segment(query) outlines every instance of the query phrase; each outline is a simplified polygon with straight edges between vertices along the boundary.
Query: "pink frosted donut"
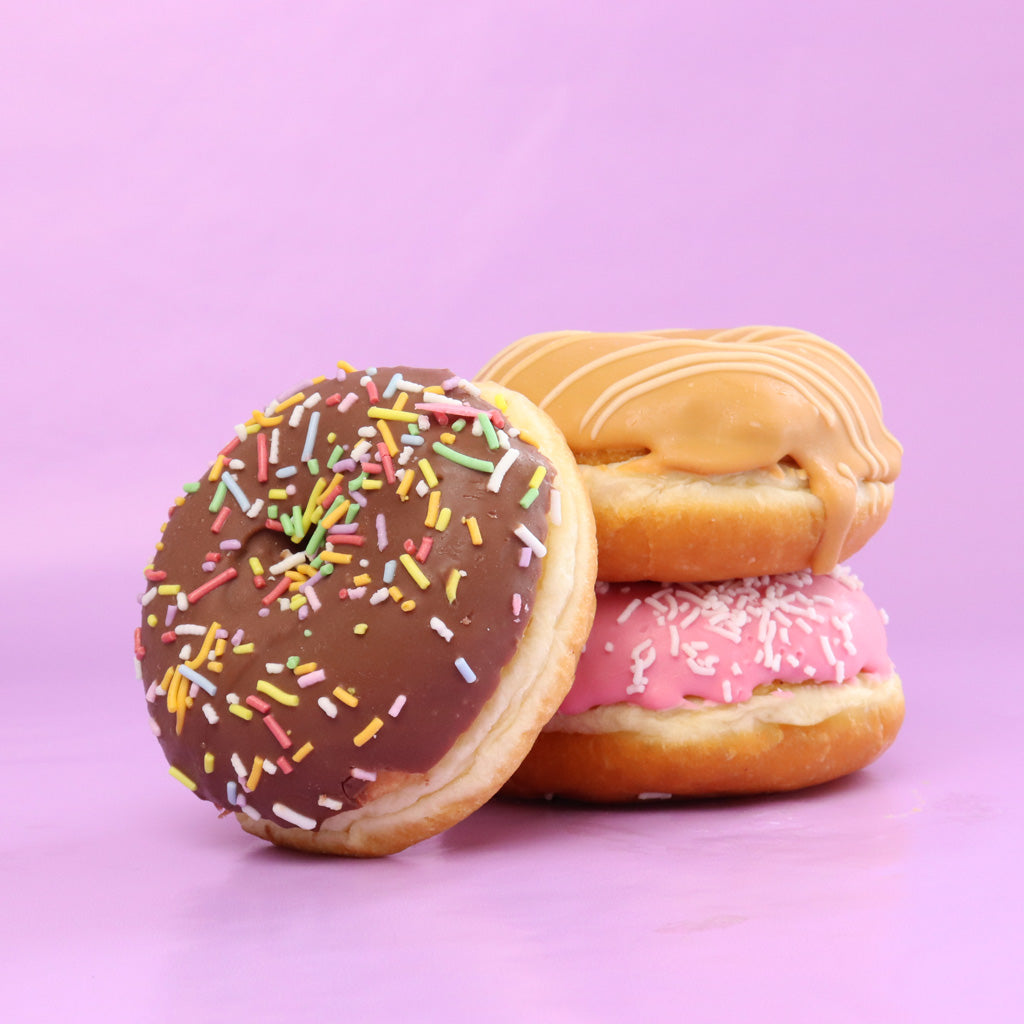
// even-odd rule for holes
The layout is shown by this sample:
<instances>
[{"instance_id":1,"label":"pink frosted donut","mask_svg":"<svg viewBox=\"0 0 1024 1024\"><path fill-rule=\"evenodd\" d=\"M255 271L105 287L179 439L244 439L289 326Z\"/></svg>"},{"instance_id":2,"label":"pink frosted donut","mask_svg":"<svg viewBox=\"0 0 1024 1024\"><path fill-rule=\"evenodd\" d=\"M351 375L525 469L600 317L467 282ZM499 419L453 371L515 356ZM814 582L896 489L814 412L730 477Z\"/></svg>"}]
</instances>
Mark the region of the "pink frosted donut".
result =
<instances>
[{"instance_id":1,"label":"pink frosted donut","mask_svg":"<svg viewBox=\"0 0 1024 1024\"><path fill-rule=\"evenodd\" d=\"M598 584L597 616L571 690L504 791L511 795L532 797L553 794L584 800L623 801L651 795L698 796L783 791L829 781L865 766L890 746L902 722L904 705L900 681L887 654L884 620L854 576L842 567L824 576L803 572L702 584Z\"/></svg>"}]
</instances>

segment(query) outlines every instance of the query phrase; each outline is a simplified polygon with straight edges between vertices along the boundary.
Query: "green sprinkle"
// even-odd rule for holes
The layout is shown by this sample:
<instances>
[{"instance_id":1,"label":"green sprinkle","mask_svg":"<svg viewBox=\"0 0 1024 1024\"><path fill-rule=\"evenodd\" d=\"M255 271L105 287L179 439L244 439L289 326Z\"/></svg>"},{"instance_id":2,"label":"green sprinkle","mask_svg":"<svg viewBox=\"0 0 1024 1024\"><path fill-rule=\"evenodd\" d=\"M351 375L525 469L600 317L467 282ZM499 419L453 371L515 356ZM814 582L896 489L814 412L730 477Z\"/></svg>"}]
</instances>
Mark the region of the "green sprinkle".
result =
<instances>
[{"instance_id":1,"label":"green sprinkle","mask_svg":"<svg viewBox=\"0 0 1024 1024\"><path fill-rule=\"evenodd\" d=\"M336 445L328 458L327 463L328 468L332 467L343 458L344 450L341 445Z\"/></svg>"},{"instance_id":2,"label":"green sprinkle","mask_svg":"<svg viewBox=\"0 0 1024 1024\"><path fill-rule=\"evenodd\" d=\"M313 557L320 547L326 534L326 529L322 524L318 524L315 529L305 549L307 557Z\"/></svg>"},{"instance_id":3,"label":"green sprinkle","mask_svg":"<svg viewBox=\"0 0 1024 1024\"><path fill-rule=\"evenodd\" d=\"M308 629L304 629L304 636L308 638L312 636L312 630Z\"/></svg>"},{"instance_id":4,"label":"green sprinkle","mask_svg":"<svg viewBox=\"0 0 1024 1024\"><path fill-rule=\"evenodd\" d=\"M323 563L317 566L318 570L322 576L329 576L334 572L335 566L331 563ZM318 563L321 559L317 559Z\"/></svg>"},{"instance_id":5,"label":"green sprinkle","mask_svg":"<svg viewBox=\"0 0 1024 1024\"><path fill-rule=\"evenodd\" d=\"M190 482L183 485L183 489L185 492L190 494L198 491L200 486L199 482Z\"/></svg>"},{"instance_id":6,"label":"green sprinkle","mask_svg":"<svg viewBox=\"0 0 1024 1024\"><path fill-rule=\"evenodd\" d=\"M496 433L489 417L490 416L482 415L478 418L484 436L489 448L494 450L500 447Z\"/></svg>"},{"instance_id":7,"label":"green sprinkle","mask_svg":"<svg viewBox=\"0 0 1024 1024\"><path fill-rule=\"evenodd\" d=\"M529 488L528 490L520 501L520 506L527 510L533 503L539 495L539 490L536 488Z\"/></svg>"},{"instance_id":8,"label":"green sprinkle","mask_svg":"<svg viewBox=\"0 0 1024 1024\"><path fill-rule=\"evenodd\" d=\"M293 532L290 517L285 513L280 514L280 522L286 535L290 536Z\"/></svg>"},{"instance_id":9,"label":"green sprinkle","mask_svg":"<svg viewBox=\"0 0 1024 1024\"><path fill-rule=\"evenodd\" d=\"M293 670L301 664L301 659L297 656L294 655L289 657L286 661L286 667L291 670Z\"/></svg>"},{"instance_id":10,"label":"green sprinkle","mask_svg":"<svg viewBox=\"0 0 1024 1024\"><path fill-rule=\"evenodd\" d=\"M220 481L215 492L213 499L209 507L209 511L214 513L219 512L225 500L227 493L227 485L222 481Z\"/></svg>"},{"instance_id":11,"label":"green sprinkle","mask_svg":"<svg viewBox=\"0 0 1024 1024\"><path fill-rule=\"evenodd\" d=\"M355 521L360 511L360 506L356 503L354 501L345 516L345 523L349 524Z\"/></svg>"},{"instance_id":12,"label":"green sprinkle","mask_svg":"<svg viewBox=\"0 0 1024 1024\"><path fill-rule=\"evenodd\" d=\"M456 433L461 432L465 428L466 424L466 420L463 418L459 418L451 424L451 430Z\"/></svg>"},{"instance_id":13,"label":"green sprinkle","mask_svg":"<svg viewBox=\"0 0 1024 1024\"><path fill-rule=\"evenodd\" d=\"M471 457L452 449L440 442L434 442L432 448L438 454L462 466L482 472L490 473L494 471L494 463L490 461Z\"/></svg>"},{"instance_id":14,"label":"green sprinkle","mask_svg":"<svg viewBox=\"0 0 1024 1024\"><path fill-rule=\"evenodd\" d=\"M314 458L308 459L307 465L312 476L318 476L320 471L318 459Z\"/></svg>"},{"instance_id":15,"label":"green sprinkle","mask_svg":"<svg viewBox=\"0 0 1024 1024\"><path fill-rule=\"evenodd\" d=\"M275 520L279 519L279 515L278 506L275 504L268 506L267 514L268 518Z\"/></svg>"}]
</instances>

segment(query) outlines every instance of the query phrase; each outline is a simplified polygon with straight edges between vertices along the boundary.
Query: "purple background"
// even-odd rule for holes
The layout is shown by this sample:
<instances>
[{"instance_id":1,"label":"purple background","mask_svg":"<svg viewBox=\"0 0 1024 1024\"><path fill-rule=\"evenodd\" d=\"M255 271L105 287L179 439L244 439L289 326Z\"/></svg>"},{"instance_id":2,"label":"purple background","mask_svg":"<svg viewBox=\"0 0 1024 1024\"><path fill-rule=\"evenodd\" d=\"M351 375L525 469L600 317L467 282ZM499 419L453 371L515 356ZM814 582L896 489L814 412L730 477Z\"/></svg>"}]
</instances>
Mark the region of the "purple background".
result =
<instances>
[{"instance_id":1,"label":"purple background","mask_svg":"<svg viewBox=\"0 0 1024 1024\"><path fill-rule=\"evenodd\" d=\"M546 2L120 3L4 5L0 38L0 310L5 408L2 621L8 656L0 724L4 801L0 998L13 1019L278 1019L284 1013L392 1020L415 1004L417 1019L609 1021L686 1011L689 1019L991 1019L1019 1019L1022 720L1011 653L1020 601L1020 284L1024 267L1018 3L737 2ZM872 375L907 457L890 523L852 563L891 618L890 643L908 694L908 721L894 750L860 776L814 792L766 800L618 811L492 804L448 833L382 863L334 862L282 855L218 821L167 777L132 671L133 602L168 502L255 405L337 361L442 364L471 376L498 347L534 330L738 325L757 322L804 326L848 348Z\"/></svg>"}]
</instances>

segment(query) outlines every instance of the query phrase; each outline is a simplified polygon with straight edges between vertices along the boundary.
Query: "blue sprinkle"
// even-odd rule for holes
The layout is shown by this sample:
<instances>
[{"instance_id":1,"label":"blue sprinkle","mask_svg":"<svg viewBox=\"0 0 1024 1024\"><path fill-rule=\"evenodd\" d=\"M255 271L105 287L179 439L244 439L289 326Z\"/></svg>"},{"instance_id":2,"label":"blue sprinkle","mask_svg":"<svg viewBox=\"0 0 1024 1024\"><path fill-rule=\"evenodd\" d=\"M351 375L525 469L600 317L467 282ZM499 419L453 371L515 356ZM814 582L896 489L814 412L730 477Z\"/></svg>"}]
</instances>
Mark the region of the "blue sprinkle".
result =
<instances>
[{"instance_id":1,"label":"blue sprinkle","mask_svg":"<svg viewBox=\"0 0 1024 1024\"><path fill-rule=\"evenodd\" d=\"M392 559L386 562L383 572L383 582L389 585L392 583L395 577L397 566L397 560Z\"/></svg>"},{"instance_id":2,"label":"blue sprinkle","mask_svg":"<svg viewBox=\"0 0 1024 1024\"><path fill-rule=\"evenodd\" d=\"M319 410L314 410L310 415L305 442L300 461L307 462L311 459L313 452L320 418L320 414Z\"/></svg>"},{"instance_id":3,"label":"blue sprinkle","mask_svg":"<svg viewBox=\"0 0 1024 1024\"><path fill-rule=\"evenodd\" d=\"M250 502L231 473L225 471L221 475L221 479L228 489L236 499L242 511L247 512L251 506Z\"/></svg>"},{"instance_id":4,"label":"blue sprinkle","mask_svg":"<svg viewBox=\"0 0 1024 1024\"><path fill-rule=\"evenodd\" d=\"M297 473L297 467L293 466L286 466L275 471L275 476L278 478L287 478L293 476Z\"/></svg>"},{"instance_id":5,"label":"blue sprinkle","mask_svg":"<svg viewBox=\"0 0 1024 1024\"><path fill-rule=\"evenodd\" d=\"M216 685L186 665L178 667L181 675L193 682L212 696L216 695L217 689Z\"/></svg>"}]
</instances>

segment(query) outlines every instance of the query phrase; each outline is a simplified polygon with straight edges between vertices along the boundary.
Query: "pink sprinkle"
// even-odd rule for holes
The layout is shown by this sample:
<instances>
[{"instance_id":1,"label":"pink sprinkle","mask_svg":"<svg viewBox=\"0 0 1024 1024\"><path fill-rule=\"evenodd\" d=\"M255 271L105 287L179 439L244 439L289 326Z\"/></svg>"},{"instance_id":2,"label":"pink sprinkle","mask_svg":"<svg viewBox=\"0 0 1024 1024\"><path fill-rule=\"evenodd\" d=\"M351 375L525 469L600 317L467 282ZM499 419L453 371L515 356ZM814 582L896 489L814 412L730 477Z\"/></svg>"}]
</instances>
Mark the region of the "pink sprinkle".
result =
<instances>
[{"instance_id":1,"label":"pink sprinkle","mask_svg":"<svg viewBox=\"0 0 1024 1024\"><path fill-rule=\"evenodd\" d=\"M388 544L388 540L386 518L383 513L378 513L376 517L376 526L379 551L384 551Z\"/></svg>"},{"instance_id":2,"label":"pink sprinkle","mask_svg":"<svg viewBox=\"0 0 1024 1024\"><path fill-rule=\"evenodd\" d=\"M363 378L361 382L365 387L370 401L375 404L379 401L379 392L373 380L368 376Z\"/></svg>"},{"instance_id":3,"label":"pink sprinkle","mask_svg":"<svg viewBox=\"0 0 1024 1024\"><path fill-rule=\"evenodd\" d=\"M513 615L518 617L521 611L522 603L521 595L518 593L514 593L512 597L512 605Z\"/></svg>"},{"instance_id":4,"label":"pink sprinkle","mask_svg":"<svg viewBox=\"0 0 1024 1024\"><path fill-rule=\"evenodd\" d=\"M519 562L519 566L524 568L529 566L532 558L532 550L528 547L523 547L520 554Z\"/></svg>"},{"instance_id":5,"label":"pink sprinkle","mask_svg":"<svg viewBox=\"0 0 1024 1024\"><path fill-rule=\"evenodd\" d=\"M209 580L189 593L187 597L189 604L195 604L204 596L211 592L211 591L235 578L238 574L236 569L231 567Z\"/></svg>"},{"instance_id":6,"label":"pink sprinkle","mask_svg":"<svg viewBox=\"0 0 1024 1024\"><path fill-rule=\"evenodd\" d=\"M222 541L219 546L221 550L238 550L242 547L240 539L227 539L229 540Z\"/></svg>"},{"instance_id":7,"label":"pink sprinkle","mask_svg":"<svg viewBox=\"0 0 1024 1024\"><path fill-rule=\"evenodd\" d=\"M316 683L324 681L326 672L322 669L317 669L313 671L297 677L297 682L300 687L307 687Z\"/></svg>"},{"instance_id":8,"label":"pink sprinkle","mask_svg":"<svg viewBox=\"0 0 1024 1024\"><path fill-rule=\"evenodd\" d=\"M275 762L284 774L290 774L293 770L292 766L284 756L280 756Z\"/></svg>"},{"instance_id":9,"label":"pink sprinkle","mask_svg":"<svg viewBox=\"0 0 1024 1024\"><path fill-rule=\"evenodd\" d=\"M231 639L232 646L238 646L244 641L244 630L240 628L234 633Z\"/></svg>"},{"instance_id":10,"label":"pink sprinkle","mask_svg":"<svg viewBox=\"0 0 1024 1024\"><path fill-rule=\"evenodd\" d=\"M338 410L343 413L348 411L351 407L358 399L358 395L354 392L350 392L342 399L338 405Z\"/></svg>"},{"instance_id":11,"label":"pink sprinkle","mask_svg":"<svg viewBox=\"0 0 1024 1024\"><path fill-rule=\"evenodd\" d=\"M250 695L246 697L246 704L253 708L261 713L265 713L271 710L271 706L269 703L254 695Z\"/></svg>"},{"instance_id":12,"label":"pink sprinkle","mask_svg":"<svg viewBox=\"0 0 1024 1024\"><path fill-rule=\"evenodd\" d=\"M272 714L266 714L262 720L283 748L287 749L291 747L292 743L287 734Z\"/></svg>"}]
</instances>

